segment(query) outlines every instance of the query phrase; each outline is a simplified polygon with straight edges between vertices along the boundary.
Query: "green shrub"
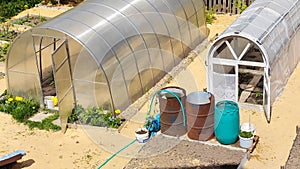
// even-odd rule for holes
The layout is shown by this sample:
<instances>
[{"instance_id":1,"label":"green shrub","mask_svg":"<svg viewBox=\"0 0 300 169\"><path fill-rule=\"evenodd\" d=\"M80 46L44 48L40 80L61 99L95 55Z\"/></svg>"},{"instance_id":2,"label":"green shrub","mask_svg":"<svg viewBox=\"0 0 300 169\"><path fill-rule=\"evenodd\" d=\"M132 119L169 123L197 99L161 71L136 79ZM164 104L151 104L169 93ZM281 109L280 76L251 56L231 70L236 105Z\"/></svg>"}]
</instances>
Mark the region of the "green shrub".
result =
<instances>
[{"instance_id":1,"label":"green shrub","mask_svg":"<svg viewBox=\"0 0 300 169\"><path fill-rule=\"evenodd\" d=\"M3 98L0 102L0 111L2 111L12 115L14 119L18 121L19 122L24 122L33 115L37 112L40 106L39 102L36 101L32 99L24 99L21 97L17 96L15 97L7 95L8 96L3 96Z\"/></svg>"},{"instance_id":2,"label":"green shrub","mask_svg":"<svg viewBox=\"0 0 300 169\"><path fill-rule=\"evenodd\" d=\"M243 6L242 0L235 0L235 5L239 10L241 14L248 6L245 4Z\"/></svg>"},{"instance_id":3,"label":"green shrub","mask_svg":"<svg viewBox=\"0 0 300 169\"><path fill-rule=\"evenodd\" d=\"M26 9L31 8L35 6L35 4L39 4L42 0L1 0L0 3L0 20L1 22L5 22L5 20L11 18L11 17L16 15Z\"/></svg>"},{"instance_id":4,"label":"green shrub","mask_svg":"<svg viewBox=\"0 0 300 169\"><path fill-rule=\"evenodd\" d=\"M3 46L0 46L0 62L4 62L6 59L7 54L10 46L10 43L7 43L3 44Z\"/></svg>"},{"instance_id":5,"label":"green shrub","mask_svg":"<svg viewBox=\"0 0 300 169\"><path fill-rule=\"evenodd\" d=\"M117 128L119 127L121 123L121 119L118 117L114 117L113 113L109 111L105 110L95 107L91 107L84 109L81 105L77 105L73 110L71 115L68 120L69 123L72 123L78 121L84 124L88 124L88 125L104 127Z\"/></svg>"},{"instance_id":6,"label":"green shrub","mask_svg":"<svg viewBox=\"0 0 300 169\"><path fill-rule=\"evenodd\" d=\"M56 111L55 110L54 115L50 116L42 121L43 122L38 122L27 120L33 115L38 112L40 106L39 102L36 101L32 99L27 99L17 96L15 97L11 95L7 95L7 91L6 89L2 95L1 93L0 100L0 110L1 112L5 112L12 115L12 116L17 122L21 122L29 126L30 129L36 128L49 131L50 130L56 131L61 130L61 127L53 124L52 121L58 119L59 115L60 114Z\"/></svg>"},{"instance_id":7,"label":"green shrub","mask_svg":"<svg viewBox=\"0 0 300 169\"><path fill-rule=\"evenodd\" d=\"M253 133L251 132L241 131L239 135L244 138L251 138L253 135Z\"/></svg>"},{"instance_id":8,"label":"green shrub","mask_svg":"<svg viewBox=\"0 0 300 169\"><path fill-rule=\"evenodd\" d=\"M206 21L207 24L212 24L214 19L215 19L215 15L214 17L215 13L215 8L213 8L209 10L205 9Z\"/></svg>"},{"instance_id":9,"label":"green shrub","mask_svg":"<svg viewBox=\"0 0 300 169\"><path fill-rule=\"evenodd\" d=\"M43 122L38 122L27 120L25 123L28 125L30 129L37 128L41 130L45 130L50 131L48 130L57 131L61 130L61 127L56 125L52 123L53 121L59 118L59 113L57 112L55 112L55 114L43 120L41 121Z\"/></svg>"}]
</instances>

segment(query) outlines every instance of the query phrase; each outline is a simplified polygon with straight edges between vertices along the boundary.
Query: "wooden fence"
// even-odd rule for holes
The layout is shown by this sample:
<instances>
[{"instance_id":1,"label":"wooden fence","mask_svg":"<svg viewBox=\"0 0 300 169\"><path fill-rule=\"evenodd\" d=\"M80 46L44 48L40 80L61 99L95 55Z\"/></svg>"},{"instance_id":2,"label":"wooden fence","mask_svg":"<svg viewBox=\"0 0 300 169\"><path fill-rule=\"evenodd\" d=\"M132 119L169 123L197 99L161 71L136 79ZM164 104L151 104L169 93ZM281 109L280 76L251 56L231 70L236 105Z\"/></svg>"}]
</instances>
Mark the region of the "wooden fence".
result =
<instances>
[{"instance_id":1,"label":"wooden fence","mask_svg":"<svg viewBox=\"0 0 300 169\"><path fill-rule=\"evenodd\" d=\"M206 5L208 10L214 9L215 11L216 9L216 13L227 13L236 14L240 14L241 10L242 10L246 7L250 5L255 0L205 0Z\"/></svg>"}]
</instances>

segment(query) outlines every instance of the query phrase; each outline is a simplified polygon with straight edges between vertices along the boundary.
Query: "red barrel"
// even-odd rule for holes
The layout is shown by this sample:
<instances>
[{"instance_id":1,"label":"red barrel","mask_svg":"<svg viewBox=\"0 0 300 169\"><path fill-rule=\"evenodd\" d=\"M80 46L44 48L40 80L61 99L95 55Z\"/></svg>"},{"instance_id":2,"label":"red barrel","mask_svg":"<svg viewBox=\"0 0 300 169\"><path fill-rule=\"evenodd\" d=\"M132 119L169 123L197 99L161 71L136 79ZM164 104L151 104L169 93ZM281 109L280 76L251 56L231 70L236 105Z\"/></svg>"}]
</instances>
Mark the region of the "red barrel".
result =
<instances>
[{"instance_id":1,"label":"red barrel","mask_svg":"<svg viewBox=\"0 0 300 169\"><path fill-rule=\"evenodd\" d=\"M167 87L160 90L162 90L159 94L159 104L160 110L161 116L160 114L161 133L172 136L181 136L185 134L186 134L186 126L184 126L182 111L179 101L177 100L175 96L167 92L162 91L166 90L173 93L179 98L185 108L186 96L186 91L183 89L179 87L171 86L172 87Z\"/></svg>"},{"instance_id":2,"label":"red barrel","mask_svg":"<svg viewBox=\"0 0 300 169\"><path fill-rule=\"evenodd\" d=\"M187 97L186 108L187 126L188 134L187 134L190 139L196 140L200 140L204 141L208 140L214 136L214 103L215 105L214 97L211 93L205 92L192 92L194 93L190 93Z\"/></svg>"}]
</instances>

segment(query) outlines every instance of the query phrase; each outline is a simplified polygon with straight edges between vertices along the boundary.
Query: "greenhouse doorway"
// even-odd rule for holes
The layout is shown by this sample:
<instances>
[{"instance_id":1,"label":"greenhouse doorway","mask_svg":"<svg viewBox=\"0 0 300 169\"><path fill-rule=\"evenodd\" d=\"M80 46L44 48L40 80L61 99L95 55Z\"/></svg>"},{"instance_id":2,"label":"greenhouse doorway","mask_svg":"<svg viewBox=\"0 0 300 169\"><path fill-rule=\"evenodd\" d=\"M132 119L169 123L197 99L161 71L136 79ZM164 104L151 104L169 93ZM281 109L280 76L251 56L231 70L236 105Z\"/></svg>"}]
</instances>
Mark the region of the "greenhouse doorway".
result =
<instances>
[{"instance_id":1,"label":"greenhouse doorway","mask_svg":"<svg viewBox=\"0 0 300 169\"><path fill-rule=\"evenodd\" d=\"M73 110L75 104L76 98L74 93L74 89L70 57L68 43L68 39L48 36L32 35L33 39L35 48L35 52L42 90L43 98L45 102L45 97L50 96L56 96L58 101L58 108L60 112L60 119L66 121L61 121L61 124L67 124L67 118Z\"/></svg>"},{"instance_id":2,"label":"greenhouse doorway","mask_svg":"<svg viewBox=\"0 0 300 169\"><path fill-rule=\"evenodd\" d=\"M261 51L258 44L243 37L235 36L225 38L219 41L212 46L208 56L208 89L215 94L216 101L225 100L231 100L239 102L240 107L257 111L264 111L267 117L270 115L270 99L269 94L270 90L270 81L267 67L263 51Z\"/></svg>"},{"instance_id":3,"label":"greenhouse doorway","mask_svg":"<svg viewBox=\"0 0 300 169\"><path fill-rule=\"evenodd\" d=\"M73 108L74 108L76 99L74 89L72 74L71 64L67 40L65 40L53 51L52 56L52 62L55 85L58 102L60 113L61 120L67 120L69 116L70 116ZM68 122L66 121L61 121L62 124L66 124Z\"/></svg>"}]
</instances>

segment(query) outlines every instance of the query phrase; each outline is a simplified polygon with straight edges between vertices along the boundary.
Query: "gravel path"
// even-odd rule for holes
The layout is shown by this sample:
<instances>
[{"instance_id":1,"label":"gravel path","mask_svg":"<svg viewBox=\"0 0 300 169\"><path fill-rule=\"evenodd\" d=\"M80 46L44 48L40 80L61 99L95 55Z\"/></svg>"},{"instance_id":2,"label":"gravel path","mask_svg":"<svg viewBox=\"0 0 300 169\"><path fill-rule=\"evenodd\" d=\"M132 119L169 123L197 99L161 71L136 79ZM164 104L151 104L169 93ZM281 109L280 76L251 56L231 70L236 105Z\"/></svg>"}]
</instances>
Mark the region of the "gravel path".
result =
<instances>
[{"instance_id":1,"label":"gravel path","mask_svg":"<svg viewBox=\"0 0 300 169\"><path fill-rule=\"evenodd\" d=\"M161 135L154 137L143 147L139 153L140 157L133 159L127 164L126 169L143 168L170 168L207 169L222 168L230 169L237 168L245 152L238 150L234 150L219 146L213 146L204 144L197 142L192 142L184 140L180 140L173 138L165 137Z\"/></svg>"}]
</instances>

